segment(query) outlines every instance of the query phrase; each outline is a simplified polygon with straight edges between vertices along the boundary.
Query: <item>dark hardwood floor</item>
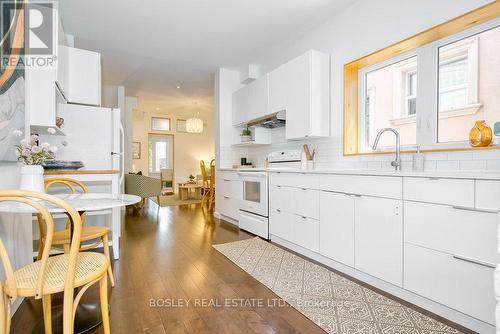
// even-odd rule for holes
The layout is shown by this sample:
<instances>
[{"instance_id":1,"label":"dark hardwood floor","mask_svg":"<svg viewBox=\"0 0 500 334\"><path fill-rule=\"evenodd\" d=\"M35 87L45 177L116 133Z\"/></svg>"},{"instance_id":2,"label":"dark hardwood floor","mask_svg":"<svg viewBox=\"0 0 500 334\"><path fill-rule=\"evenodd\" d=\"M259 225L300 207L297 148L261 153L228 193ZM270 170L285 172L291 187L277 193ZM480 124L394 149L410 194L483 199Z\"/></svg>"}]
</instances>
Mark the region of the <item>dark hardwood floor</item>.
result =
<instances>
[{"instance_id":1,"label":"dark hardwood floor","mask_svg":"<svg viewBox=\"0 0 500 334\"><path fill-rule=\"evenodd\" d=\"M213 248L212 244L222 243L252 237L228 224L214 219L213 215L201 209L199 205L164 207L157 213L157 206L153 202L138 214L127 213L123 228L120 260L113 263L116 287L110 289L110 304L111 332L116 333L308 333L324 333L321 329L293 308L280 306L270 306L265 303L263 307L242 304L236 307L223 307L194 305L195 300L206 303L216 300L221 303L228 298L234 298L235 303L241 298L271 300L277 297L273 292L250 276ZM11 333L30 333L33 326L42 316L41 301L25 300L12 319ZM191 299L188 307L150 307L150 299L177 300ZM84 299L97 299L95 287L86 293ZM99 328L92 333L103 333ZM56 297L54 304L61 302Z\"/></svg>"}]
</instances>

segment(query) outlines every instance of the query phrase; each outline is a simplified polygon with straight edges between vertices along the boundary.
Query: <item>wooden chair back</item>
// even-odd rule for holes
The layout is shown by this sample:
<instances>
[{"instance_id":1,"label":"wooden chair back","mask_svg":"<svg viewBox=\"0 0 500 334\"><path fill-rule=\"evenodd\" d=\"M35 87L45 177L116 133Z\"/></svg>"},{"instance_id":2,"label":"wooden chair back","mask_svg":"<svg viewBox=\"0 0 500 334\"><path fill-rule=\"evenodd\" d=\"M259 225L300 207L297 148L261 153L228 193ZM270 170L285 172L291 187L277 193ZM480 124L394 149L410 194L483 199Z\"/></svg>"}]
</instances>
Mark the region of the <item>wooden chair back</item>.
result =
<instances>
[{"instance_id":1,"label":"wooden chair back","mask_svg":"<svg viewBox=\"0 0 500 334\"><path fill-rule=\"evenodd\" d=\"M57 185L63 185L67 187L71 192L71 193L75 193L76 191L75 187L80 188L81 192L86 193L88 193L88 187L83 183L77 180L69 178L60 177L56 178L45 179L44 184L45 182L45 192L49 192L48 191L52 186Z\"/></svg>"},{"instance_id":2,"label":"wooden chair back","mask_svg":"<svg viewBox=\"0 0 500 334\"><path fill-rule=\"evenodd\" d=\"M205 188L209 188L209 177L208 175L206 166L204 160L200 160L200 166L202 178L203 187Z\"/></svg>"},{"instance_id":3,"label":"wooden chair back","mask_svg":"<svg viewBox=\"0 0 500 334\"><path fill-rule=\"evenodd\" d=\"M88 193L88 187L83 183L77 180L69 178L61 177L57 178L50 178L44 180L45 186L45 193L49 191L51 187L58 185L66 186L71 192L73 195L78 187L82 193ZM40 238L45 237L45 233L44 229L45 225L40 222L39 218L38 221L40 232ZM68 219L66 223L66 229L70 228L71 221ZM82 224L85 220L85 216L81 216Z\"/></svg>"},{"instance_id":4,"label":"wooden chair back","mask_svg":"<svg viewBox=\"0 0 500 334\"><path fill-rule=\"evenodd\" d=\"M169 190L173 192L174 188L174 173L173 169L161 169L160 171L160 175L161 185L162 191L165 191ZM169 186L167 186L167 182L169 182L172 184Z\"/></svg>"},{"instance_id":5,"label":"wooden chair back","mask_svg":"<svg viewBox=\"0 0 500 334\"><path fill-rule=\"evenodd\" d=\"M43 193L21 190L6 190L0 192L0 202L16 202L31 206L36 211L38 216L42 218L46 225L46 241L40 261L40 269L38 273L34 299L40 299L44 294L43 289L47 264L47 260L49 257L54 229L54 224L53 217L45 206L43 201L47 202L64 210L73 223L73 234L72 241L69 252L69 257L64 289L64 300L73 303L73 294L76 264L80 246L80 241L82 230L82 223L78 212L66 202L56 197ZM8 288L9 293L13 299L17 298L17 289L13 269L3 242L0 239L0 257L2 261L5 272L6 279L5 284ZM0 303L0 308L6 306ZM4 292L2 284L2 294Z\"/></svg>"}]
</instances>

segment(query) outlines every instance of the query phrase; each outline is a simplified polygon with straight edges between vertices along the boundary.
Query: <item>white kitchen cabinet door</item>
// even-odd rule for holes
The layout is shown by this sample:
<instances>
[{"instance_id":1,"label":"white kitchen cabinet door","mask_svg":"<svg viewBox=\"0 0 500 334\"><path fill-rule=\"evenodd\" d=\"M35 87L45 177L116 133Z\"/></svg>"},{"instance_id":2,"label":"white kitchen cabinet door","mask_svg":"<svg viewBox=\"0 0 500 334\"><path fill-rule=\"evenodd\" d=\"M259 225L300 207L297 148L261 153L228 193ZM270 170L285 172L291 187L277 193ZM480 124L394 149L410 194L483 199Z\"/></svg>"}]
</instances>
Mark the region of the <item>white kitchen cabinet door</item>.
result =
<instances>
[{"instance_id":1,"label":"white kitchen cabinet door","mask_svg":"<svg viewBox=\"0 0 500 334\"><path fill-rule=\"evenodd\" d=\"M355 203L354 196L338 193L328 192L322 191L320 195L320 254L339 262L349 266L354 267L354 254L355 208Z\"/></svg>"},{"instance_id":2,"label":"white kitchen cabinet door","mask_svg":"<svg viewBox=\"0 0 500 334\"><path fill-rule=\"evenodd\" d=\"M232 110L232 123L234 127L243 123L246 116L249 112L250 96L250 90L248 86L246 86L241 88L237 91L233 93Z\"/></svg>"},{"instance_id":3,"label":"white kitchen cabinet door","mask_svg":"<svg viewBox=\"0 0 500 334\"><path fill-rule=\"evenodd\" d=\"M240 125L269 114L268 108L269 102L268 75L265 75L244 87L233 93L233 108L232 112L233 120L233 125Z\"/></svg>"},{"instance_id":4,"label":"white kitchen cabinet door","mask_svg":"<svg viewBox=\"0 0 500 334\"><path fill-rule=\"evenodd\" d=\"M287 81L283 85L287 88L286 103L286 139L301 139L309 137L318 137L329 136L330 97L330 60L328 55L312 50L291 61L285 65L288 73L286 77Z\"/></svg>"},{"instance_id":5,"label":"white kitchen cabinet door","mask_svg":"<svg viewBox=\"0 0 500 334\"><path fill-rule=\"evenodd\" d=\"M355 268L366 273L401 287L402 283L402 216L400 212L402 211L402 201L389 199L362 196L355 199Z\"/></svg>"},{"instance_id":6,"label":"white kitchen cabinet door","mask_svg":"<svg viewBox=\"0 0 500 334\"><path fill-rule=\"evenodd\" d=\"M68 47L64 45L58 45L57 69L57 85L59 89L65 98L67 98L69 87L69 54Z\"/></svg>"},{"instance_id":7,"label":"white kitchen cabinet door","mask_svg":"<svg viewBox=\"0 0 500 334\"><path fill-rule=\"evenodd\" d=\"M269 233L283 239L291 242L293 238L292 233L293 220L294 218L292 214L288 213L276 208L272 208L269 212Z\"/></svg>"},{"instance_id":8,"label":"white kitchen cabinet door","mask_svg":"<svg viewBox=\"0 0 500 334\"><path fill-rule=\"evenodd\" d=\"M25 106L26 114L29 118L29 123L31 126L54 127L56 119L56 88L55 84L56 80L56 72L53 68L31 67L26 67L25 72Z\"/></svg>"},{"instance_id":9,"label":"white kitchen cabinet door","mask_svg":"<svg viewBox=\"0 0 500 334\"><path fill-rule=\"evenodd\" d=\"M289 78L290 70L288 64L286 64L281 66L269 73L269 113L273 113L285 110L286 112L287 106L288 86L289 82Z\"/></svg>"},{"instance_id":10,"label":"white kitchen cabinet door","mask_svg":"<svg viewBox=\"0 0 500 334\"><path fill-rule=\"evenodd\" d=\"M91 105L101 105L101 71L100 54L95 52L74 48L68 47L68 88L66 95L68 102L73 103Z\"/></svg>"}]
</instances>

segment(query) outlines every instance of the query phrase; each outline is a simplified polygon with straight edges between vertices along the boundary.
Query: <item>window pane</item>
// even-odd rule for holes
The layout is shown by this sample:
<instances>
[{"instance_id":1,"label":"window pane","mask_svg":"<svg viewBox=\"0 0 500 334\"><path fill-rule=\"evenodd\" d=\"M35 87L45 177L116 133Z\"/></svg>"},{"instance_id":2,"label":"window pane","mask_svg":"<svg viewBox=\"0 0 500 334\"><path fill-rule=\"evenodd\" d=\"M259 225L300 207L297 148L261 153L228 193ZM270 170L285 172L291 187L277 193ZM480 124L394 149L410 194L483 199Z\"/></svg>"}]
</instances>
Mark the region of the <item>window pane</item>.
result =
<instances>
[{"instance_id":1,"label":"window pane","mask_svg":"<svg viewBox=\"0 0 500 334\"><path fill-rule=\"evenodd\" d=\"M155 131L170 131L170 119L166 118L152 117L151 120L151 129Z\"/></svg>"},{"instance_id":2,"label":"window pane","mask_svg":"<svg viewBox=\"0 0 500 334\"><path fill-rule=\"evenodd\" d=\"M416 119L415 115L417 111L417 57L410 58L367 73L365 77L365 88L366 86L363 119L364 132L362 130L363 137L361 141L365 145L364 150L370 150L377 134L383 128L390 127L395 129L401 134L401 145L416 145ZM380 147L389 147L395 145L394 136L388 135L383 135L379 143Z\"/></svg>"},{"instance_id":3,"label":"window pane","mask_svg":"<svg viewBox=\"0 0 500 334\"><path fill-rule=\"evenodd\" d=\"M439 48L438 99L438 142L468 141L469 133L475 122L484 119L489 126L500 120L500 97L498 93L500 89L500 27L496 27L473 36L459 40Z\"/></svg>"}]
</instances>

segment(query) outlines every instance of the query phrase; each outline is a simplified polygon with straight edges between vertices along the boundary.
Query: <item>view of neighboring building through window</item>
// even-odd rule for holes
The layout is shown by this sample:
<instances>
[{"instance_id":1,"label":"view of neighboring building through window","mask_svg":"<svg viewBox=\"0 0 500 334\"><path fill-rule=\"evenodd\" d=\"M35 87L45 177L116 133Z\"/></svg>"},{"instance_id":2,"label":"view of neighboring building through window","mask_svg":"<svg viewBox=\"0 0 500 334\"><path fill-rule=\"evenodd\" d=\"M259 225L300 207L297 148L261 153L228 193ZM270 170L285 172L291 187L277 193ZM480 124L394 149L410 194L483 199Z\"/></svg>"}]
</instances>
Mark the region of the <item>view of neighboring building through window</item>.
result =
<instances>
[{"instance_id":1,"label":"view of neighboring building through window","mask_svg":"<svg viewBox=\"0 0 500 334\"><path fill-rule=\"evenodd\" d=\"M379 130L386 127L395 128L401 135L401 144L410 148L416 145L430 146L448 143L454 147L468 146L469 131L477 120L484 119L491 127L496 122L500 122L500 28L497 23L488 25L471 34L460 33L441 42L437 42L429 47L422 47L413 51L407 58L403 56L360 70L360 103L359 142L362 143L361 151L369 151ZM394 145L394 139L389 136L383 136L379 145L386 148ZM429 129L417 128L417 115L435 135L430 140ZM438 66L425 66L417 69L417 62L425 64L437 62ZM425 102L426 108L419 110L419 100ZM418 87L419 74L423 76L422 87ZM436 91L431 90L436 86Z\"/></svg>"},{"instance_id":2,"label":"view of neighboring building through window","mask_svg":"<svg viewBox=\"0 0 500 334\"><path fill-rule=\"evenodd\" d=\"M415 116L417 108L417 56L401 60L391 64L377 68L371 69L364 74L365 82L365 90L364 95L365 103L362 118L364 121L362 125L364 128L362 132L364 137L361 141L367 150L372 146L378 132L383 128L390 127L397 128L401 135L401 141L402 145L412 145L416 144L416 127ZM389 136L383 136L378 145L382 147L393 145L395 140Z\"/></svg>"}]
</instances>

